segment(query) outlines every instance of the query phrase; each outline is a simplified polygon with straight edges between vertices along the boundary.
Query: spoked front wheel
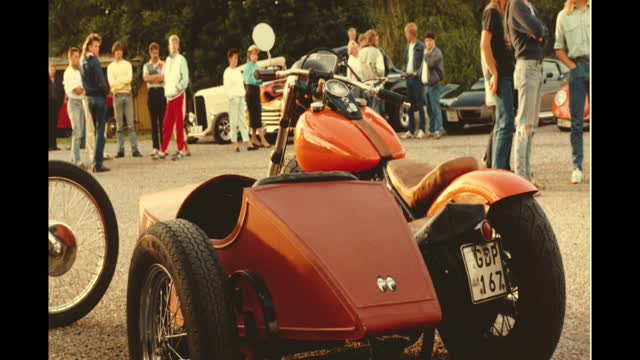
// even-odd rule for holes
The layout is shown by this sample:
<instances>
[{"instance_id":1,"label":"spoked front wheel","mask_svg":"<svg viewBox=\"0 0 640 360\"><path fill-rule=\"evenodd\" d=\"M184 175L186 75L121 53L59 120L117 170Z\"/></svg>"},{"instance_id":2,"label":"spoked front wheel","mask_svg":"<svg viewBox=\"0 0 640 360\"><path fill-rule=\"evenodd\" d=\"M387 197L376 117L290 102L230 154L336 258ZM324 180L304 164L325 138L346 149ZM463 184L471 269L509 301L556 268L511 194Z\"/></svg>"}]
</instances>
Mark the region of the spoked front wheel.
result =
<instances>
[{"instance_id":1,"label":"spoked front wheel","mask_svg":"<svg viewBox=\"0 0 640 360\"><path fill-rule=\"evenodd\" d=\"M96 306L108 288L116 266L118 253L118 228L115 214L112 205L100 184L89 173L70 163L59 161L49 161L49 173L48 177L49 191L49 260L48 303L50 328L68 325L82 318Z\"/></svg>"}]
</instances>

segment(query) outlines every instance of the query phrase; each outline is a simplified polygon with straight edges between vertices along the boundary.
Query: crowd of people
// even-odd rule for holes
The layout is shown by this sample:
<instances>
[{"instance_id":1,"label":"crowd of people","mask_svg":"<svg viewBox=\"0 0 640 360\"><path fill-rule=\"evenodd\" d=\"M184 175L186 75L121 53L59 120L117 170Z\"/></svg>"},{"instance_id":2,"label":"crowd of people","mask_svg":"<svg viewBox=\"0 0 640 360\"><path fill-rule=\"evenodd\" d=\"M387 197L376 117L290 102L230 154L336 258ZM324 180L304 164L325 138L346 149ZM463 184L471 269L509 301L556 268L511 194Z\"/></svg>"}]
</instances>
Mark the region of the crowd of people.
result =
<instances>
[{"instance_id":1,"label":"crowd of people","mask_svg":"<svg viewBox=\"0 0 640 360\"><path fill-rule=\"evenodd\" d=\"M480 50L487 105L494 108L495 120L489 151L491 167L510 170L512 147L514 154L514 172L530 181L539 188L544 187L533 178L531 159L533 139L538 122L543 74L544 45L550 38L547 26L541 21L535 8L528 0L491 0L483 11ZM107 107L106 99L108 88L112 92L118 139L117 159L125 156L124 124L126 120L132 156L142 157L137 145L131 92L132 64L123 58L124 48L119 41L112 45L114 61L108 66L106 80L98 60L101 37L94 33L87 37L81 50L74 47L68 50L69 64L62 81L55 76L55 66L49 66L49 150L57 150L56 139L57 112L66 94L68 99L67 108L72 124L71 162L81 165L80 149L88 145L93 172L109 171L103 164ZM159 57L160 46L154 42L149 45L150 61L143 66L143 78L149 90L148 106L151 117L153 150L150 155L154 160L166 158L170 139L175 136L177 148L171 159L177 160L190 155L184 132L185 91L189 83L188 61L180 53L180 39L174 34L168 38L169 55L164 63ZM445 134L440 106L440 84L445 78L443 53L436 45L436 35L428 31L419 41L417 24L410 22L403 28L407 44L404 50L402 76L406 82L409 103L409 131L401 135L404 139L439 138ZM575 184L582 182L584 101L589 89L590 33L590 9L588 0L567 0L557 18L554 48L557 56L570 70L568 78L570 92L571 136L573 167L571 182ZM253 44L247 49L247 62L243 73L238 69L239 49L230 49L227 54L228 67L224 71L223 86L229 105L230 135L235 151L240 151L238 131L247 151L269 146L262 128L259 80L252 76L257 67L259 49ZM373 28L359 35L354 27L348 30L348 76L365 82L376 81L385 76L384 56L379 48L379 35ZM381 100L369 94L357 94L365 98L372 109L381 112ZM250 138L244 114L249 109ZM429 130L426 129L425 104L429 118ZM416 130L415 111L419 113L419 122ZM518 104L517 113L513 110L516 99Z\"/></svg>"}]
</instances>

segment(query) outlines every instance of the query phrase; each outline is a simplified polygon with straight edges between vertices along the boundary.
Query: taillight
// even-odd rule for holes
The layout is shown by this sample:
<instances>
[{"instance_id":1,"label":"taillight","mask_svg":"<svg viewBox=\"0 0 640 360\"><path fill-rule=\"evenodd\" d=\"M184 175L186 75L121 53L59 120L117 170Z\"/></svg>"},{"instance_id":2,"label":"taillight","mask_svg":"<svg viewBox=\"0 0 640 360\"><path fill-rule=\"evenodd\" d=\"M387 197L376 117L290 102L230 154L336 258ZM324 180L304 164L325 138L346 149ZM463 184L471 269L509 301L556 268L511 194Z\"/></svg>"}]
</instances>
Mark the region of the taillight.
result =
<instances>
[{"instance_id":1,"label":"taillight","mask_svg":"<svg viewBox=\"0 0 640 360\"><path fill-rule=\"evenodd\" d=\"M480 224L480 229L483 239L488 242L494 239L494 234L495 234L494 230L488 221L485 218Z\"/></svg>"}]
</instances>

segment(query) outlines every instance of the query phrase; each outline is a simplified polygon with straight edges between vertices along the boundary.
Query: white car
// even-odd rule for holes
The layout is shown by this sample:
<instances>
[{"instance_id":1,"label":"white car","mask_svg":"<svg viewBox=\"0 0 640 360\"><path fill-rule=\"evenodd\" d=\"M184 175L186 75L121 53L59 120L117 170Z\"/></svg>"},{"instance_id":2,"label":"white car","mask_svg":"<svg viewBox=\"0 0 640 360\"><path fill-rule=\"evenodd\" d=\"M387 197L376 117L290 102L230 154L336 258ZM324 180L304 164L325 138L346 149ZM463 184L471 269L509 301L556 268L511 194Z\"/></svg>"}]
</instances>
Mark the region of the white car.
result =
<instances>
[{"instance_id":1,"label":"white car","mask_svg":"<svg viewBox=\"0 0 640 360\"><path fill-rule=\"evenodd\" d=\"M186 140L190 143L200 142L204 140L209 140L218 143L230 143L230 138L229 134L230 130L228 111L228 102L227 98L224 94L223 85L202 89L196 92L194 96L194 104L195 114L190 113L188 120L190 124ZM263 104L262 113L262 118L263 124L266 134L277 133L280 116L280 106L272 108ZM286 70L286 61L284 57L277 57L258 61L258 65L262 68L276 68L280 70ZM242 72L246 64L238 67ZM266 82L261 85L266 86L272 82Z\"/></svg>"}]
</instances>

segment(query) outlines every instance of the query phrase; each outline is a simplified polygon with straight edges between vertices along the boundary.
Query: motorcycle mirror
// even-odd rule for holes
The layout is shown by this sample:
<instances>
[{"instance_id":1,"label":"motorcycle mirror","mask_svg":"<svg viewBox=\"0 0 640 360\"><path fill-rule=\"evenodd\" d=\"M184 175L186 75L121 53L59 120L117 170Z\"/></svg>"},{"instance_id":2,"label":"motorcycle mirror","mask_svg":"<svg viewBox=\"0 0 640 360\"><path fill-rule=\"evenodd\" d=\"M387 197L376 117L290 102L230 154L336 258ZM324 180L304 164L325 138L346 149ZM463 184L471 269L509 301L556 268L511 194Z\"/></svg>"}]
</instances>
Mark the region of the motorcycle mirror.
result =
<instances>
[{"instance_id":1,"label":"motorcycle mirror","mask_svg":"<svg viewBox=\"0 0 640 360\"><path fill-rule=\"evenodd\" d=\"M255 26L252 34L252 38L257 47L262 51L268 52L272 49L275 42L275 34L271 26L266 23L260 23Z\"/></svg>"}]
</instances>

